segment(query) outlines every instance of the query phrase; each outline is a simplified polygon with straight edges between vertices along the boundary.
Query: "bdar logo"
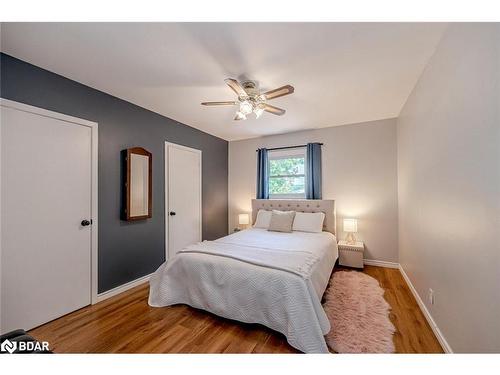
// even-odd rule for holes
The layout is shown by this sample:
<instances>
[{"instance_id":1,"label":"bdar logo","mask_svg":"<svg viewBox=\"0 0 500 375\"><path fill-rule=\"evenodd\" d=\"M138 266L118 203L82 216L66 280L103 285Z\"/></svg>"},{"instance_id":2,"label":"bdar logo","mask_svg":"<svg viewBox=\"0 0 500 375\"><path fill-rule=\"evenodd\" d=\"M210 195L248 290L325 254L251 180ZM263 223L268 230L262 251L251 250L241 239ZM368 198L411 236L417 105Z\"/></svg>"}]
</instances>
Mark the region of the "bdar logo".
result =
<instances>
[{"instance_id":1,"label":"bdar logo","mask_svg":"<svg viewBox=\"0 0 500 375\"><path fill-rule=\"evenodd\" d=\"M3 352L8 352L11 354L15 351L17 347L17 343L15 342L11 342L11 341L7 339L1 344L0 349Z\"/></svg>"},{"instance_id":2,"label":"bdar logo","mask_svg":"<svg viewBox=\"0 0 500 375\"><path fill-rule=\"evenodd\" d=\"M11 341L7 339L0 346L0 352L17 353L32 353L49 352L49 343L45 341L41 342L33 341Z\"/></svg>"}]
</instances>

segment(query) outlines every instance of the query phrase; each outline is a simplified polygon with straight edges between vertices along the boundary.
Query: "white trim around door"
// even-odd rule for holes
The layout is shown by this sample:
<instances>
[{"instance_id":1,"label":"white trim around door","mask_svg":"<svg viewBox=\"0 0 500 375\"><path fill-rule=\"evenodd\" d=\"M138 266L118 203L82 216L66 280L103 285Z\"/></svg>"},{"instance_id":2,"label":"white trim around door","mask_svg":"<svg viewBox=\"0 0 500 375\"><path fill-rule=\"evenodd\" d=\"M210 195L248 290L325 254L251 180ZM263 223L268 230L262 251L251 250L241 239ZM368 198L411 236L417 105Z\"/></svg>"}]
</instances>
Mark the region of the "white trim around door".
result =
<instances>
[{"instance_id":1,"label":"white trim around door","mask_svg":"<svg viewBox=\"0 0 500 375\"><path fill-rule=\"evenodd\" d=\"M201 150L185 146L166 141L164 151L164 173L165 189L164 193L165 205L165 260L168 260L169 256L169 218L170 218L168 205L169 201L169 193L168 189L169 185L169 171L168 148L173 147L183 150L194 152L199 154L200 164L200 187L199 191L200 211L200 215L202 215L202 152ZM199 230L200 236L199 241L203 240L202 239L202 220L200 220L200 225Z\"/></svg>"},{"instance_id":2,"label":"white trim around door","mask_svg":"<svg viewBox=\"0 0 500 375\"><path fill-rule=\"evenodd\" d=\"M97 301L95 302L100 302L117 295L122 293L135 287L143 284L149 281L150 278L152 274L153 273L146 275L132 281L126 283L114 288L101 293L97 297Z\"/></svg>"},{"instance_id":3,"label":"white trim around door","mask_svg":"<svg viewBox=\"0 0 500 375\"><path fill-rule=\"evenodd\" d=\"M6 99L0 98L0 106L10 108L29 113L64 121L73 124L81 126L88 126L91 130L91 195L91 218L92 222L91 229L91 303L94 304L98 302L98 123L48 110L25 104Z\"/></svg>"}]
</instances>

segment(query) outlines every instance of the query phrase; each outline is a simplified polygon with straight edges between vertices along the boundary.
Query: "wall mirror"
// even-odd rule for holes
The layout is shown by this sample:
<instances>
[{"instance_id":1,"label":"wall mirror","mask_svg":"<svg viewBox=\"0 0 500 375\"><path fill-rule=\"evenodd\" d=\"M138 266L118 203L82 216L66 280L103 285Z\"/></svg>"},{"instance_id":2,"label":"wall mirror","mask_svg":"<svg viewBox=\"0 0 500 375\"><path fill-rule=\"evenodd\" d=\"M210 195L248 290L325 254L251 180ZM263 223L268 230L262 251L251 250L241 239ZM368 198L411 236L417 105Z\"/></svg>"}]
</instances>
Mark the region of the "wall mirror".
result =
<instances>
[{"instance_id":1,"label":"wall mirror","mask_svg":"<svg viewBox=\"0 0 500 375\"><path fill-rule=\"evenodd\" d=\"M136 147L127 149L122 151L124 176L123 196L124 200L122 207L122 219L127 220L138 220L152 218L152 154L143 148Z\"/></svg>"}]
</instances>

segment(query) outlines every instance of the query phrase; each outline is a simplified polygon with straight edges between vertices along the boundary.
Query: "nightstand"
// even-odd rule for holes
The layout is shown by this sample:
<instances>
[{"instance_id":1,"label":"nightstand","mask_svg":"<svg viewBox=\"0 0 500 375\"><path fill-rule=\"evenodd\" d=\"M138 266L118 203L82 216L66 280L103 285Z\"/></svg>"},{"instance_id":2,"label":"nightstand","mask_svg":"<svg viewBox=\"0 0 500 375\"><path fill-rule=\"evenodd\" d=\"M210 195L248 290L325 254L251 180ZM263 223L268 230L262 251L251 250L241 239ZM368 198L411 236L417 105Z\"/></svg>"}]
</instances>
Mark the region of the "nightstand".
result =
<instances>
[{"instance_id":1,"label":"nightstand","mask_svg":"<svg viewBox=\"0 0 500 375\"><path fill-rule=\"evenodd\" d=\"M349 244L345 241L338 241L339 259L339 264L343 266L353 267L358 268L363 268L364 266L363 260L364 256L364 243L359 241L353 244Z\"/></svg>"}]
</instances>

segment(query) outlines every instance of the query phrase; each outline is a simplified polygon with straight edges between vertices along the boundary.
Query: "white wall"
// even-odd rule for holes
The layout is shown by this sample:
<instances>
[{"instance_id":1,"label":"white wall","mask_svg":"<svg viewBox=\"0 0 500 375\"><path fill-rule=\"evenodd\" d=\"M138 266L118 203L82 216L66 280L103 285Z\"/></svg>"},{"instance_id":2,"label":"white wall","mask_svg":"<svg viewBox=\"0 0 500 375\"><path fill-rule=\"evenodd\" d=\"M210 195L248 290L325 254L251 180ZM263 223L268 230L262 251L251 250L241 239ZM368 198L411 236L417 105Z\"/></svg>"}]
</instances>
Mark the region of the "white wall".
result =
<instances>
[{"instance_id":1,"label":"white wall","mask_svg":"<svg viewBox=\"0 0 500 375\"><path fill-rule=\"evenodd\" d=\"M337 222L338 238L344 238L345 234L341 231L343 217L353 217L358 219L358 232L357 237L365 241L366 247L365 258L394 262L398 262L397 237L398 233L397 210L397 176L396 119L387 119L378 121L298 132L239 141L229 142L229 232L237 226L237 213L251 212L251 199L255 198L256 190L256 149L260 147L271 147L288 146L313 142L323 142L323 199L336 199L337 205Z\"/></svg>"},{"instance_id":2,"label":"white wall","mask_svg":"<svg viewBox=\"0 0 500 375\"><path fill-rule=\"evenodd\" d=\"M500 26L496 24L454 24L448 29L413 92L406 103L398 120L399 237L400 262L454 352L500 352L500 204L500 91L499 72ZM427 299L429 287L435 291L435 305L430 305Z\"/></svg>"}]
</instances>

